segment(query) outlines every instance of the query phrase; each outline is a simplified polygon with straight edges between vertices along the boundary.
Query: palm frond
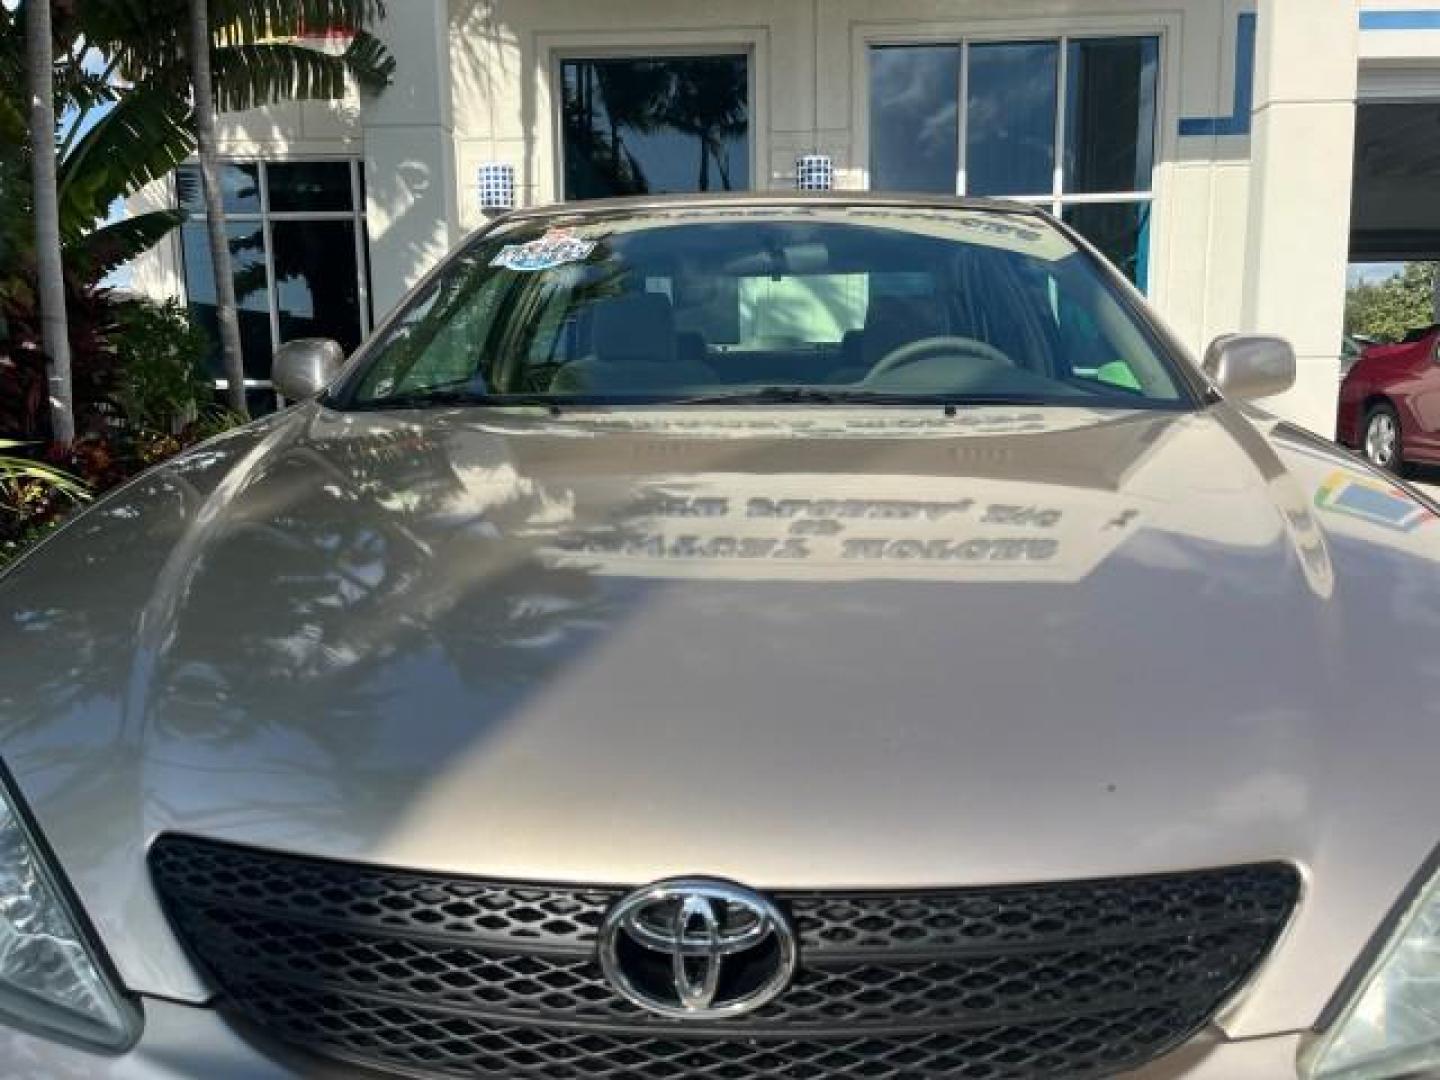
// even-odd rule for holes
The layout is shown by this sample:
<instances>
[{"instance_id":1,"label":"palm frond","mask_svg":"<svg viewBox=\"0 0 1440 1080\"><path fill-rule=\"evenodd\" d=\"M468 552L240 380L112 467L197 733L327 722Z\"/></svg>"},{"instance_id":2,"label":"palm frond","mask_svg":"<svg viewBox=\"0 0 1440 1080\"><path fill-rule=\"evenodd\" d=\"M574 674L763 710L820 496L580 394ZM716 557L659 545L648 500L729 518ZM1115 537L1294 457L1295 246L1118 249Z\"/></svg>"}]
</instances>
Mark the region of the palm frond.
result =
<instances>
[{"instance_id":1,"label":"palm frond","mask_svg":"<svg viewBox=\"0 0 1440 1080\"><path fill-rule=\"evenodd\" d=\"M120 92L106 76L106 72L88 71L82 69L68 75L63 88L66 98L66 105L68 109L84 112L100 105L111 104L118 100Z\"/></svg>"},{"instance_id":2,"label":"palm frond","mask_svg":"<svg viewBox=\"0 0 1440 1080\"><path fill-rule=\"evenodd\" d=\"M27 458L11 455L2 455L0 459L0 485L8 486L17 482L32 481L43 483L65 497L77 502L85 500L89 497L88 489L83 482L59 468ZM27 444L16 440L0 438L0 450L20 449Z\"/></svg>"},{"instance_id":3,"label":"palm frond","mask_svg":"<svg viewBox=\"0 0 1440 1080\"><path fill-rule=\"evenodd\" d=\"M87 42L105 55L119 60L118 70L127 79L138 81L148 73L165 66L181 55L187 20L187 0L75 0L78 24L83 27Z\"/></svg>"},{"instance_id":4,"label":"palm frond","mask_svg":"<svg viewBox=\"0 0 1440 1080\"><path fill-rule=\"evenodd\" d=\"M28 136L28 126L21 107L16 99L6 96L0 96L0 144L15 146L22 144Z\"/></svg>"},{"instance_id":5,"label":"palm frond","mask_svg":"<svg viewBox=\"0 0 1440 1080\"><path fill-rule=\"evenodd\" d=\"M96 281L147 251L183 222L184 214L177 210L157 210L107 224L66 245L67 262Z\"/></svg>"},{"instance_id":6,"label":"palm frond","mask_svg":"<svg viewBox=\"0 0 1440 1080\"><path fill-rule=\"evenodd\" d=\"M366 33L355 40L343 55L332 55L298 44L278 42L225 47L214 50L212 61L216 107L222 111L239 111L282 100L337 100L345 95L348 75L370 88L386 84L395 62L379 41Z\"/></svg>"},{"instance_id":7,"label":"palm frond","mask_svg":"<svg viewBox=\"0 0 1440 1080\"><path fill-rule=\"evenodd\" d=\"M333 31L348 33L359 31L385 16L384 0L210 0L211 25L216 28L221 44L229 46L244 46L279 40L320 35Z\"/></svg>"},{"instance_id":8,"label":"palm frond","mask_svg":"<svg viewBox=\"0 0 1440 1080\"><path fill-rule=\"evenodd\" d=\"M343 56L352 75L362 88L373 92L381 90L391 82L396 66L396 61L383 42L373 34L363 31L355 35Z\"/></svg>"},{"instance_id":9,"label":"palm frond","mask_svg":"<svg viewBox=\"0 0 1440 1080\"><path fill-rule=\"evenodd\" d=\"M69 240L78 237L104 216L113 200L126 196L167 174L188 157L194 148L190 105L184 97L161 85L145 84L125 93L115 107L81 138L59 168L61 231Z\"/></svg>"}]
</instances>

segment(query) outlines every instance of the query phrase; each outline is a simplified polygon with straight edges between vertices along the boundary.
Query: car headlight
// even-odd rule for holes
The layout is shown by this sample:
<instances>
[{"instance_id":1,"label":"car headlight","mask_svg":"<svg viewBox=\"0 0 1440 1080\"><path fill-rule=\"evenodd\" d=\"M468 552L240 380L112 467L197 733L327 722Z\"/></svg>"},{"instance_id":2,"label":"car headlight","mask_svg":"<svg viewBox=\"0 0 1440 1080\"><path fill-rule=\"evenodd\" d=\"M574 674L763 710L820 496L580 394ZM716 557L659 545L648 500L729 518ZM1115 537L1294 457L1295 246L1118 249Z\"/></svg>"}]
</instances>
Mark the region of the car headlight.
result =
<instances>
[{"instance_id":1,"label":"car headlight","mask_svg":"<svg viewBox=\"0 0 1440 1080\"><path fill-rule=\"evenodd\" d=\"M1372 964L1332 1024L1303 1057L1304 1074L1312 1080L1400 1080L1407 1077L1434 1076L1440 1068L1440 876L1433 858L1419 890L1406 897Z\"/></svg>"},{"instance_id":2,"label":"car headlight","mask_svg":"<svg viewBox=\"0 0 1440 1080\"><path fill-rule=\"evenodd\" d=\"M120 1050L132 1042L137 1031L138 1011L119 991L68 888L51 859L6 770L0 764L0 1022L110 1050Z\"/></svg>"}]
</instances>

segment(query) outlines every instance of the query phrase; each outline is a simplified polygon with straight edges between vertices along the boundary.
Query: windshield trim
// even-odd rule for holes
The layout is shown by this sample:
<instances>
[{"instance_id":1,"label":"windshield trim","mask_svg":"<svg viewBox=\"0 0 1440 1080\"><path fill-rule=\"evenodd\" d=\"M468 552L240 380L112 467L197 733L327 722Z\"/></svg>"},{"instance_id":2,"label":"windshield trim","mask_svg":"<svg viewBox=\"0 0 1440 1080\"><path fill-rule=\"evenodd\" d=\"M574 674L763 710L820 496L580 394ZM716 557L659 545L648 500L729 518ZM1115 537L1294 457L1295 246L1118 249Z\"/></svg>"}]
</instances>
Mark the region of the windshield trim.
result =
<instances>
[{"instance_id":1,"label":"windshield trim","mask_svg":"<svg viewBox=\"0 0 1440 1080\"><path fill-rule=\"evenodd\" d=\"M1183 413L1192 411L1190 404L1181 400L1127 399L1108 396L1094 398L1029 395L961 395L929 394L853 396L826 393L822 388L807 387L794 396L767 393L765 388L744 392L679 397L671 395L548 395L544 394L470 395L442 392L427 399L425 394L405 395L342 407L326 402L327 407L354 413L374 413L394 411L477 409L543 410L555 417L577 412L601 412L631 410L762 408L780 411L802 409L877 409L957 412L993 408L1084 409L1098 412Z\"/></svg>"},{"instance_id":2,"label":"windshield trim","mask_svg":"<svg viewBox=\"0 0 1440 1080\"><path fill-rule=\"evenodd\" d=\"M474 229L414 283L358 347L336 377L315 399L334 411L378 411L384 405L354 401L379 343L385 341L393 326L411 313L431 286L458 259L484 243L503 238L506 233L542 222L591 223L640 217L652 212L681 206L720 213L742 208L784 211L806 206L833 212L879 207L899 207L1035 218L1061 233L1111 288L1113 298L1123 308L1176 384L1176 400L1138 399L1134 405L1115 403L1113 408L1136 411L1199 412L1217 400L1216 390L1179 340L1152 311L1146 297L1082 234L1042 208L1031 204L960 196L914 196L849 192L795 194L748 192L723 195L642 196L520 209L504 214ZM1067 398L1053 403L1036 403L1036 407L1112 407L1109 403ZM558 408L581 407L579 397L557 400ZM923 408L938 403L916 394L915 404Z\"/></svg>"}]
</instances>

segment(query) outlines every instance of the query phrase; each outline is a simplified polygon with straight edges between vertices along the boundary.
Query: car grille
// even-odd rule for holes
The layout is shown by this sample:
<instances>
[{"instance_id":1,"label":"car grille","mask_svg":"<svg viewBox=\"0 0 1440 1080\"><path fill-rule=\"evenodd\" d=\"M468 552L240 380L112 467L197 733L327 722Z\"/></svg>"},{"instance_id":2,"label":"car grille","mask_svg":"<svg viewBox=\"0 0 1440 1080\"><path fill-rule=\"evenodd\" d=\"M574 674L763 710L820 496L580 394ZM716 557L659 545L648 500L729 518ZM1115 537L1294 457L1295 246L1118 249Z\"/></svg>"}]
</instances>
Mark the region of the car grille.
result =
<instances>
[{"instance_id":1,"label":"car grille","mask_svg":"<svg viewBox=\"0 0 1440 1080\"><path fill-rule=\"evenodd\" d=\"M1189 873L1040 885L897 892L776 892L772 897L794 922L800 942L800 970L792 986L773 1002L741 1018L709 1022L656 1017L623 1000L604 979L594 952L597 927L625 889L494 882L313 860L176 836L157 839L149 857L160 896L185 943L225 993L225 1006L270 1035L341 1060L410 1075L560 1080L785 1077L794 1080L954 1077L966 1080L1107 1076L1153 1059L1197 1031L1265 956L1296 902L1300 880L1291 866L1268 864Z\"/></svg>"}]
</instances>

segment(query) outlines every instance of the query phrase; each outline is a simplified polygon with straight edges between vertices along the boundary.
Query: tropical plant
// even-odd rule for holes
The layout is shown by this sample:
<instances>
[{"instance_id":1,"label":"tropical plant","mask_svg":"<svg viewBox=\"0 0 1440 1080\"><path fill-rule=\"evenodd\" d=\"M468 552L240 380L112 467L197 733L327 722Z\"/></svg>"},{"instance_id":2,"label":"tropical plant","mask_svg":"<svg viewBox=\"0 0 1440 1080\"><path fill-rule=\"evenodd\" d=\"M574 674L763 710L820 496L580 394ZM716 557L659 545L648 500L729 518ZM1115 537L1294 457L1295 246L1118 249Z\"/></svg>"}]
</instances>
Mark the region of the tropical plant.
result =
<instances>
[{"instance_id":1,"label":"tropical plant","mask_svg":"<svg viewBox=\"0 0 1440 1080\"><path fill-rule=\"evenodd\" d=\"M216 317L230 408L244 415L248 413L244 369L234 277L223 214L223 201L219 181L215 106L212 80L208 0L188 0L190 33L188 48L197 144L212 272L216 290Z\"/></svg>"},{"instance_id":2,"label":"tropical plant","mask_svg":"<svg viewBox=\"0 0 1440 1080\"><path fill-rule=\"evenodd\" d=\"M176 144L175 131L124 132L123 114L100 115L101 105L114 106L122 92L141 93L114 85L113 69L95 67L72 0L52 0L53 99L61 128L35 141L22 118L28 103L24 44L33 9L29 0L18 8L0 7L0 431L41 442L83 435L96 421L93 411L109 390L114 351L108 338L115 325L111 294L100 285L107 273L150 247L181 220L177 212L164 211L105 224L110 205L172 168L187 152ZM54 338L70 351L70 390L52 393L43 340L40 282L54 280L53 268L42 275L32 222L37 221L32 146L38 142L42 151L53 146L57 158L54 185L42 181L41 190L55 192L55 225L59 235L66 330ZM51 402L59 403L75 422L73 431L51 417Z\"/></svg>"},{"instance_id":3,"label":"tropical plant","mask_svg":"<svg viewBox=\"0 0 1440 1080\"><path fill-rule=\"evenodd\" d=\"M217 110L237 111L281 100L341 97L351 76L370 90L387 84L394 62L378 39L363 29L368 20L384 17L382 0L78 0L86 10L86 24L92 40L117 60L121 73L191 102L187 126L196 136L217 301L217 319L231 410L244 415L247 409L233 272L224 229L218 176L215 120ZM350 38L349 47L339 56L298 45L297 40L314 31L339 32Z\"/></svg>"},{"instance_id":4,"label":"tropical plant","mask_svg":"<svg viewBox=\"0 0 1440 1080\"><path fill-rule=\"evenodd\" d=\"M116 362L115 383L112 395L132 429L151 431L171 436L178 435L209 406L214 390L205 370L206 338L177 300L171 299L162 304L137 300L119 304L115 334Z\"/></svg>"},{"instance_id":5,"label":"tropical plant","mask_svg":"<svg viewBox=\"0 0 1440 1080\"><path fill-rule=\"evenodd\" d=\"M103 381L84 369L107 358L88 354L76 337L91 334L83 318L85 309L104 306L105 294L98 287L108 273L154 245L183 219L177 210L161 210L109 222L113 204L168 174L197 149L187 30L189 0L53 0L54 96L64 129L57 132L56 208L63 260L75 396L84 405L86 387ZM211 86L217 109L240 110L287 99L335 99L344 94L350 78L371 89L388 81L394 62L381 43L362 26L384 14L379 0L209 0ZM16 408L26 402L47 401L40 334L30 166L32 140L27 133L24 34L33 0L24 0L16 10L0 4L0 429L44 437L50 425L33 414L12 427ZM337 54L309 47L297 40L316 29L352 34L348 47Z\"/></svg>"},{"instance_id":6,"label":"tropical plant","mask_svg":"<svg viewBox=\"0 0 1440 1080\"><path fill-rule=\"evenodd\" d=\"M1440 263L1408 263L1398 273L1378 282L1362 282L1349 288L1346 295L1345 326L1347 334L1364 336L1384 341L1398 341L1409 331L1427 326L1436 321L1436 286Z\"/></svg>"},{"instance_id":7,"label":"tropical plant","mask_svg":"<svg viewBox=\"0 0 1440 1080\"><path fill-rule=\"evenodd\" d=\"M54 95L54 64L50 0L29 0L26 10L26 56L33 205L35 265L40 315L41 341L47 369L52 434L59 443L70 444L75 436L71 382L71 363L66 314L65 287L57 197Z\"/></svg>"},{"instance_id":8,"label":"tropical plant","mask_svg":"<svg viewBox=\"0 0 1440 1080\"><path fill-rule=\"evenodd\" d=\"M96 69L94 48L72 0L53 0L53 98L61 125L47 141L56 145L57 163L55 181L58 223L67 273L94 282L154 244L181 220L175 211L160 211L106 223L113 203L168 173L192 151L193 139L171 110L157 108L159 96L151 86L118 84L114 62ZM0 217L0 271L12 273L17 256L34 248L27 235L34 211L33 188L29 175L33 141L27 127L15 125L28 103L22 95L26 67L21 43L29 23L30 0L15 11L0 6L0 182L7 196Z\"/></svg>"},{"instance_id":9,"label":"tropical plant","mask_svg":"<svg viewBox=\"0 0 1440 1080\"><path fill-rule=\"evenodd\" d=\"M50 439L48 375L41 345L40 317L34 285L34 273L30 253L26 250L0 271L0 433L45 443ZM115 352L110 339L114 329L114 303L109 290L81 281L74 273L65 274L68 339L72 361L72 390L76 403L77 435L85 433L96 421L95 406L106 399L111 386Z\"/></svg>"},{"instance_id":10,"label":"tropical plant","mask_svg":"<svg viewBox=\"0 0 1440 1080\"><path fill-rule=\"evenodd\" d=\"M52 530L70 509L89 498L88 487L74 476L54 466L12 452L26 449L26 444L11 439L0 439L0 566L4 566Z\"/></svg>"},{"instance_id":11,"label":"tropical plant","mask_svg":"<svg viewBox=\"0 0 1440 1080\"><path fill-rule=\"evenodd\" d=\"M201 411L197 419L187 427L183 435L190 444L200 443L239 426L245 422L244 417L221 406L212 406Z\"/></svg>"},{"instance_id":12,"label":"tropical plant","mask_svg":"<svg viewBox=\"0 0 1440 1080\"><path fill-rule=\"evenodd\" d=\"M42 485L59 496L74 501L81 501L88 497L87 489L83 483L57 467L22 456L6 453L0 455L0 487L8 488L17 484L34 483ZM23 449L27 444L16 440L0 438L0 451L11 451ZM0 509L10 509L10 503L0 503Z\"/></svg>"}]
</instances>

